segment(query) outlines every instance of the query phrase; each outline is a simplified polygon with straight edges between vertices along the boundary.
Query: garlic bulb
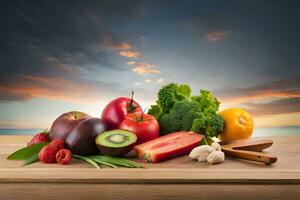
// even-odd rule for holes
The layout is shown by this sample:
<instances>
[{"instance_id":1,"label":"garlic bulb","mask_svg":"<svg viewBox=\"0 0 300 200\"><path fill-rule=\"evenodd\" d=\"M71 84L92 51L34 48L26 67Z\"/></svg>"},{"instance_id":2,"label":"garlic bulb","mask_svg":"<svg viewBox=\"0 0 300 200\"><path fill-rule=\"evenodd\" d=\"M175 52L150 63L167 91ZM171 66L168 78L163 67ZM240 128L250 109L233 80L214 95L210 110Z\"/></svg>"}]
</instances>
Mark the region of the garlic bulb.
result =
<instances>
[{"instance_id":1,"label":"garlic bulb","mask_svg":"<svg viewBox=\"0 0 300 200\"><path fill-rule=\"evenodd\" d=\"M212 147L217 151L221 151L221 146L218 142L214 142L211 144L211 148Z\"/></svg>"},{"instance_id":2,"label":"garlic bulb","mask_svg":"<svg viewBox=\"0 0 300 200\"><path fill-rule=\"evenodd\" d=\"M214 151L208 155L207 158L207 162L208 162L212 164L220 163L224 161L225 159L225 154L221 151Z\"/></svg>"},{"instance_id":3,"label":"garlic bulb","mask_svg":"<svg viewBox=\"0 0 300 200\"><path fill-rule=\"evenodd\" d=\"M205 152L202 152L198 155L197 160L200 162L206 162L207 160L207 156L208 158L209 153Z\"/></svg>"},{"instance_id":4,"label":"garlic bulb","mask_svg":"<svg viewBox=\"0 0 300 200\"><path fill-rule=\"evenodd\" d=\"M192 159L196 160L202 153L206 153L209 154L214 151L216 150L212 147L208 145L202 145L197 147L196 147L190 152L189 157Z\"/></svg>"}]
</instances>

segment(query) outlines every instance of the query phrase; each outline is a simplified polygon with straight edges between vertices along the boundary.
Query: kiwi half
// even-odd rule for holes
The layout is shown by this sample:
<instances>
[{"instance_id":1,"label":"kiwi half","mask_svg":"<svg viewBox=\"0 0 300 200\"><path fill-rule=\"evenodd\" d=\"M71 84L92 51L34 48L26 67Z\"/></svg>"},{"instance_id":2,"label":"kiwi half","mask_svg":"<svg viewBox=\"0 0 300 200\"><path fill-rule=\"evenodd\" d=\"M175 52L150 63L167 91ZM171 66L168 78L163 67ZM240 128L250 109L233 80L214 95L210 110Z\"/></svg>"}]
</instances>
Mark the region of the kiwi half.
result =
<instances>
[{"instance_id":1,"label":"kiwi half","mask_svg":"<svg viewBox=\"0 0 300 200\"><path fill-rule=\"evenodd\" d=\"M114 156L121 156L126 154L130 152L134 147L136 143L137 139L137 137L133 132L125 130L119 129L114 129L116 130L112 130L104 132L97 136L95 140L97 146L101 153L104 154Z\"/></svg>"}]
</instances>

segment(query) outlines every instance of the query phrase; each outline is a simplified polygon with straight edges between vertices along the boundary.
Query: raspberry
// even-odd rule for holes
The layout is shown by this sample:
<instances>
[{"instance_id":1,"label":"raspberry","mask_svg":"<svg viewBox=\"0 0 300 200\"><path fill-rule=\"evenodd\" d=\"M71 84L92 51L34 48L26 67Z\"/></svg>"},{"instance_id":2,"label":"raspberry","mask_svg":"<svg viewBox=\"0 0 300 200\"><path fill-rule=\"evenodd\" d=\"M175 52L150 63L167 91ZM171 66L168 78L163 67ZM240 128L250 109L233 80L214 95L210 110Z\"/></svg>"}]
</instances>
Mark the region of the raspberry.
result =
<instances>
[{"instance_id":1,"label":"raspberry","mask_svg":"<svg viewBox=\"0 0 300 200\"><path fill-rule=\"evenodd\" d=\"M50 144L42 148L39 154L39 158L42 162L47 163L56 163L56 156L57 152L64 148L64 141L60 139L54 139Z\"/></svg>"},{"instance_id":2,"label":"raspberry","mask_svg":"<svg viewBox=\"0 0 300 200\"><path fill-rule=\"evenodd\" d=\"M27 146L31 146L36 144L39 143L44 142L48 142L49 140L49 139L48 135L42 132L43 133L39 133L34 136L31 140L32 141L28 142Z\"/></svg>"},{"instance_id":3,"label":"raspberry","mask_svg":"<svg viewBox=\"0 0 300 200\"><path fill-rule=\"evenodd\" d=\"M56 163L56 156L55 158L57 151L57 150L50 145L47 145L43 147L39 153L39 160L43 162L44 163Z\"/></svg>"},{"instance_id":4,"label":"raspberry","mask_svg":"<svg viewBox=\"0 0 300 200\"><path fill-rule=\"evenodd\" d=\"M64 148L64 141L61 139L54 139L50 144L50 146L54 147L56 150L57 151L58 151Z\"/></svg>"},{"instance_id":5,"label":"raspberry","mask_svg":"<svg viewBox=\"0 0 300 200\"><path fill-rule=\"evenodd\" d=\"M64 165L69 163L71 161L72 155L70 150L66 149L63 149L59 150L56 154L56 161L60 164Z\"/></svg>"}]
</instances>

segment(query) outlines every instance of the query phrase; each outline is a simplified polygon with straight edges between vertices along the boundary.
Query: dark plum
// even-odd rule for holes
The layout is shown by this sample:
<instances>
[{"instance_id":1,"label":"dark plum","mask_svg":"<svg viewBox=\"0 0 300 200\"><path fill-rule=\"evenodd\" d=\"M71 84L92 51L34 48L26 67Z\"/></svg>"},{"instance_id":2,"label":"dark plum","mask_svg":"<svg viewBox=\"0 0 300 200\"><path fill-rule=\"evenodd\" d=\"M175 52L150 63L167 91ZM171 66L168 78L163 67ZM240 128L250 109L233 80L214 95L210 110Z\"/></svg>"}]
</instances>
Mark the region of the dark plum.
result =
<instances>
[{"instance_id":1,"label":"dark plum","mask_svg":"<svg viewBox=\"0 0 300 200\"><path fill-rule=\"evenodd\" d=\"M71 150L73 154L86 155L91 155L99 153L99 151L96 145L95 140L96 136L105 131L106 131L106 127L102 120L98 118L91 118L83 121L78 124L70 133L66 139L65 143L67 148Z\"/></svg>"}]
</instances>

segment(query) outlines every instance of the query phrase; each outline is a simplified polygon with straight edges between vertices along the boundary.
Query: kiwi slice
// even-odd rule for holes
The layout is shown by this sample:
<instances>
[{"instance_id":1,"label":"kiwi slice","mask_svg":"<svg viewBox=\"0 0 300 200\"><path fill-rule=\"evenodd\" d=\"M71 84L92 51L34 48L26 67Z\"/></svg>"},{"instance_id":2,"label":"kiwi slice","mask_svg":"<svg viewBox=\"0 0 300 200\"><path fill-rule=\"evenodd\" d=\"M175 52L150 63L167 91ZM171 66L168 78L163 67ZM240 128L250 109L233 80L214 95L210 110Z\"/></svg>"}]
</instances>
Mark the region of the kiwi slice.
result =
<instances>
[{"instance_id":1,"label":"kiwi slice","mask_svg":"<svg viewBox=\"0 0 300 200\"><path fill-rule=\"evenodd\" d=\"M114 156L121 156L126 154L130 152L134 147L136 143L137 139L137 137L133 132L125 130L119 129L114 129L116 130L112 130L104 132L103 132L96 137L96 144L101 153L104 154Z\"/></svg>"}]
</instances>

